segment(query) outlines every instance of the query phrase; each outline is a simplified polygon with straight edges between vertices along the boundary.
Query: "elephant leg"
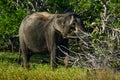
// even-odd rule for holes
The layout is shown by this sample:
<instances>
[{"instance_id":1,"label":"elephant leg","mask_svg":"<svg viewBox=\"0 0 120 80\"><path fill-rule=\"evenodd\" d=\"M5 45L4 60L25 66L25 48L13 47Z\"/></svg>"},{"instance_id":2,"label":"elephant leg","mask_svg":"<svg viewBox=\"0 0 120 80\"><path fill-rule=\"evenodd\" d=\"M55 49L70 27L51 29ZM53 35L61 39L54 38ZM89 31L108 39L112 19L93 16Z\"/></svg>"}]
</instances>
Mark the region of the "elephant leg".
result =
<instances>
[{"instance_id":1,"label":"elephant leg","mask_svg":"<svg viewBox=\"0 0 120 80\"><path fill-rule=\"evenodd\" d=\"M48 50L50 53L50 60L51 68L54 69L57 67L56 60L56 47L55 34L53 30L48 30L51 32L47 32L50 34L46 34L46 42L48 49Z\"/></svg>"},{"instance_id":2,"label":"elephant leg","mask_svg":"<svg viewBox=\"0 0 120 80\"><path fill-rule=\"evenodd\" d=\"M30 55L26 54L28 53L23 53L22 57L23 55L23 64L25 68L29 68L30 67L29 64L30 59Z\"/></svg>"},{"instance_id":3,"label":"elephant leg","mask_svg":"<svg viewBox=\"0 0 120 80\"><path fill-rule=\"evenodd\" d=\"M20 47L21 51L23 60L23 65L25 68L29 68L29 64L30 56L28 52L28 50L24 42L22 41L21 40Z\"/></svg>"},{"instance_id":4,"label":"elephant leg","mask_svg":"<svg viewBox=\"0 0 120 80\"><path fill-rule=\"evenodd\" d=\"M57 61L56 56L56 52L55 48L52 52L51 50L51 67L54 71L55 68L57 68Z\"/></svg>"}]
</instances>

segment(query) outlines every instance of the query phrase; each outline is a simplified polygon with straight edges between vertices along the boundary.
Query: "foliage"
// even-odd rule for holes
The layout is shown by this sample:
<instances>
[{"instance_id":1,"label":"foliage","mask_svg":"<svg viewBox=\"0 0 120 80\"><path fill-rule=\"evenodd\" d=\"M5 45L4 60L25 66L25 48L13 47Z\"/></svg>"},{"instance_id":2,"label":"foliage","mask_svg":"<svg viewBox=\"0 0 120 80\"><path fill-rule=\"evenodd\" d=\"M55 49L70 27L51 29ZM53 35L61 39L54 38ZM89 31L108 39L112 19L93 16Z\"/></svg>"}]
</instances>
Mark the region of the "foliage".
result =
<instances>
[{"instance_id":1,"label":"foliage","mask_svg":"<svg viewBox=\"0 0 120 80\"><path fill-rule=\"evenodd\" d=\"M77 42L78 47L79 45L79 49L77 49L77 52L75 46L71 47L73 48L69 50L69 51L76 56L78 56L73 58L73 56L69 55L69 62L70 60L72 65L77 65L81 67L93 68L106 67L112 68L119 69L120 59L119 61L120 55L120 41L119 43L120 38L119 33L120 35L119 24L120 26L119 21L120 21L119 19L120 13L118 7L120 6L115 6L115 4L113 3L108 2L110 1L106 1L104 2L103 0L99 1L100 0L96 1L91 1L92 3L93 9L89 10L86 11L96 12L92 14L84 12L89 15L86 16L92 15L93 16L87 19L87 17L84 18L84 21L87 27L85 27L89 30L86 30L90 33L89 36L93 39L85 38L88 36L85 34L78 36L79 38L79 42ZM72 45L75 44L74 42ZM97 4L99 5L96 5Z\"/></svg>"},{"instance_id":2,"label":"foliage","mask_svg":"<svg viewBox=\"0 0 120 80\"><path fill-rule=\"evenodd\" d=\"M21 21L26 14L26 11L25 10L21 8L18 9L14 6L16 6L16 3L12 0L3 0L5 1L0 1L0 12L1 10L0 15L0 49L8 48L8 45L10 45L10 41L11 41L15 40L13 39L17 34L18 36L18 31L20 24ZM18 45L18 43L14 43L17 45Z\"/></svg>"},{"instance_id":3,"label":"foliage","mask_svg":"<svg viewBox=\"0 0 120 80\"><path fill-rule=\"evenodd\" d=\"M77 46L72 44L74 44L74 41L69 41L70 45L71 45L70 48L77 53L79 53L79 54L80 60L78 60L78 58L74 57L76 58L74 59L79 61L79 64L81 60L82 61L81 64L85 64L81 66L84 67L88 67L91 63L96 62L96 65L94 66L98 65L98 61L99 63L103 63L105 62L106 67L107 65L107 64L111 67L118 68L120 63L120 59L119 61L120 55L120 29L119 31L120 25L120 4L119 0L3 0L5 1L0 1L0 44L0 50L4 50L8 49L9 50L19 49L18 37L18 30L21 22L23 18L27 15L37 11L47 11L51 13L59 13L74 12L80 15L81 19L83 20L88 33L91 37L93 39L89 39L83 36L83 38L80 34L79 39L80 37L79 41L75 42L75 45L77 42ZM90 63L87 62L90 61L92 60L92 62Z\"/></svg>"}]
</instances>

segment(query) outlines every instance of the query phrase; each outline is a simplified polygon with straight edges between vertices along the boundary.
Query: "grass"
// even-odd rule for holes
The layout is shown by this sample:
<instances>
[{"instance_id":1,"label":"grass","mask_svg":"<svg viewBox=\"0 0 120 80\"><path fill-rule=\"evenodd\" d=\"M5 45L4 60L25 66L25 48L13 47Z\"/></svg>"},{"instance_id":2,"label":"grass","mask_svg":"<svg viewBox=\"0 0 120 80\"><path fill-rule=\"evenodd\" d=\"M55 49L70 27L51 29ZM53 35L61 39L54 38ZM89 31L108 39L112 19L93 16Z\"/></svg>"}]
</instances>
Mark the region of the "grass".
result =
<instances>
[{"instance_id":1,"label":"grass","mask_svg":"<svg viewBox=\"0 0 120 80\"><path fill-rule=\"evenodd\" d=\"M0 52L0 80L119 80L120 78L120 72L115 72L111 70L99 69L94 69L88 70L84 68L80 68L76 67L66 68L62 66L60 66L56 69L54 71L50 69L50 65L48 64L39 64L38 62L34 62L33 64L32 60L30 64L31 68L30 70L25 69L20 65L17 64L16 60L18 56L18 54L16 53ZM35 57L32 58L36 59ZM37 58L38 60L38 57Z\"/></svg>"}]
</instances>

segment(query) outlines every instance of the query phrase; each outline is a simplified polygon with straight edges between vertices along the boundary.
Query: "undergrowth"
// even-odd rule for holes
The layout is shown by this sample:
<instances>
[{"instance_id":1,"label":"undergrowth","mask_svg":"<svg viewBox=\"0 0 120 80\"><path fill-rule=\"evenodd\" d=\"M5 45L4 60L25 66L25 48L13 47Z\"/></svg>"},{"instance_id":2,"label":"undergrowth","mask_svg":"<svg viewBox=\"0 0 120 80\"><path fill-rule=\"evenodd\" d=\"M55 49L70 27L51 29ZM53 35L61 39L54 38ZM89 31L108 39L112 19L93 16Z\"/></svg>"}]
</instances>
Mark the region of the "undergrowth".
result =
<instances>
[{"instance_id":1,"label":"undergrowth","mask_svg":"<svg viewBox=\"0 0 120 80\"><path fill-rule=\"evenodd\" d=\"M31 62L30 65L31 68L29 70L22 67L21 65L17 64L16 60L18 56L18 54L16 53L8 53L0 52L0 80L119 80L120 78L120 72L116 71L116 72L112 70L108 69L107 70L105 69L93 69L89 70L85 68L81 68L77 67L66 68L62 66L59 66L57 69L53 70L50 69L50 65L48 64L41 64L34 62L35 63Z\"/></svg>"}]
</instances>

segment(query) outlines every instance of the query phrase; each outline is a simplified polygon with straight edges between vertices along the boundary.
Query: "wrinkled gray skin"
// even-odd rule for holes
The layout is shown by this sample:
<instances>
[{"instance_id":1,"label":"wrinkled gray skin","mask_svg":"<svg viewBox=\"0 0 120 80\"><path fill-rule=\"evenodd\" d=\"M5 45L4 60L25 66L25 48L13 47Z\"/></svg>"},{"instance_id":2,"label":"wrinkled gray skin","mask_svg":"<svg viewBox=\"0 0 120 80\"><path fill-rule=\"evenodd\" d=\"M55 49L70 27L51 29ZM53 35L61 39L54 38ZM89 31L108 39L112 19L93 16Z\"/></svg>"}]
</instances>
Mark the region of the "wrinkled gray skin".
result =
<instances>
[{"instance_id":1,"label":"wrinkled gray skin","mask_svg":"<svg viewBox=\"0 0 120 80\"><path fill-rule=\"evenodd\" d=\"M23 59L23 66L27 68L29 67L29 64L30 56L35 53L41 53L45 54L45 53L49 52L51 57L51 66L53 70L56 66L57 68L56 61L57 63L56 58L57 54L59 54L60 53L57 48L57 46L62 45L68 47L68 43L67 45L68 39L68 35L69 37L71 33L76 33L81 29L85 29L83 28L82 28L82 24L80 20L76 15L72 13L60 14L52 14L45 12L38 12L34 13L25 17L22 22L19 29L19 34L20 48ZM73 29L72 31L70 30Z\"/></svg>"}]
</instances>

